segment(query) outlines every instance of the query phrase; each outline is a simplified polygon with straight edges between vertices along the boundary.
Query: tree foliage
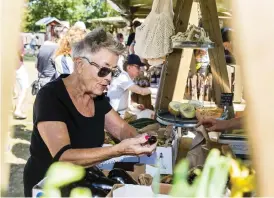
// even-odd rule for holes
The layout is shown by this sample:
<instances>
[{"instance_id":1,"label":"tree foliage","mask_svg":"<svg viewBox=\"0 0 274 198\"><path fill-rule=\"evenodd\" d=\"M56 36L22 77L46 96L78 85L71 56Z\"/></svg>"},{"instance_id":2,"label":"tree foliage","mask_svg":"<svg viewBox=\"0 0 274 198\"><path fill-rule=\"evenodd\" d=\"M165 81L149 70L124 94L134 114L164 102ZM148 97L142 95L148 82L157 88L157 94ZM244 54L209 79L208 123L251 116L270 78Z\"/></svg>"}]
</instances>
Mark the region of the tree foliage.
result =
<instances>
[{"instance_id":1,"label":"tree foliage","mask_svg":"<svg viewBox=\"0 0 274 198\"><path fill-rule=\"evenodd\" d=\"M86 22L88 19L99 18L112 16L116 16L120 15L107 4L106 0L29 0L28 4L26 5L26 9L24 13L24 19L22 25L23 31L27 32L40 30L41 27L38 27L34 24L39 20L47 16L55 17L62 21L69 21L72 25L77 21L84 21L89 28L92 25Z\"/></svg>"}]
</instances>

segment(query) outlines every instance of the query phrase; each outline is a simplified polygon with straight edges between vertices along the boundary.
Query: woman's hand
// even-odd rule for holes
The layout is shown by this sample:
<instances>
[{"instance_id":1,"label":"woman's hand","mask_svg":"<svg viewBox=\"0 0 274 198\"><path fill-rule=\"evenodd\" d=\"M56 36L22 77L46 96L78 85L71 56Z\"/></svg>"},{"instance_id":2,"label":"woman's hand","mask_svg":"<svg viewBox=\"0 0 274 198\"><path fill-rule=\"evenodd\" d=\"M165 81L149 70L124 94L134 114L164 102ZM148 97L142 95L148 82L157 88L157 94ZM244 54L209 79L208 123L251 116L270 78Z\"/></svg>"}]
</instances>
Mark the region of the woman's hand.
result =
<instances>
[{"instance_id":1,"label":"woman's hand","mask_svg":"<svg viewBox=\"0 0 274 198\"><path fill-rule=\"evenodd\" d=\"M147 134L143 134L141 135L136 137L123 140L122 142L116 145L120 154L123 155L138 155L136 156L145 155L150 155L156 150L157 142L154 144L153 145L149 145L146 138Z\"/></svg>"},{"instance_id":2,"label":"woman's hand","mask_svg":"<svg viewBox=\"0 0 274 198\"><path fill-rule=\"evenodd\" d=\"M229 130L230 128L230 121L228 120L218 120L211 118L209 119L207 119L199 121L199 122L196 127L200 127L198 126L203 125L206 129L207 131L211 131L222 132L226 130Z\"/></svg>"}]
</instances>

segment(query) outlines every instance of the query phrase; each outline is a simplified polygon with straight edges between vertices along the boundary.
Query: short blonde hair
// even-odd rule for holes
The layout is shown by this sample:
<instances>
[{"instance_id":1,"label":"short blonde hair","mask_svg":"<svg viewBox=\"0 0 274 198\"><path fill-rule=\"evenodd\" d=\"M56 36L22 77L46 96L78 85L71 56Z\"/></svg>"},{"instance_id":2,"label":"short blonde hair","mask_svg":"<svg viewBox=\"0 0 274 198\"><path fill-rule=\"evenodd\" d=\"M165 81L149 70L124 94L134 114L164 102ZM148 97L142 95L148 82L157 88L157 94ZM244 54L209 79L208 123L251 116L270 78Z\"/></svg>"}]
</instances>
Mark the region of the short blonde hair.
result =
<instances>
[{"instance_id":1,"label":"short blonde hair","mask_svg":"<svg viewBox=\"0 0 274 198\"><path fill-rule=\"evenodd\" d=\"M58 49L57 49L55 53L55 57L56 57L60 55L70 55L71 53L72 45L80 41L85 37L87 33L86 31L81 29L77 27L73 27L69 29L65 35L60 41L60 45Z\"/></svg>"}]
</instances>

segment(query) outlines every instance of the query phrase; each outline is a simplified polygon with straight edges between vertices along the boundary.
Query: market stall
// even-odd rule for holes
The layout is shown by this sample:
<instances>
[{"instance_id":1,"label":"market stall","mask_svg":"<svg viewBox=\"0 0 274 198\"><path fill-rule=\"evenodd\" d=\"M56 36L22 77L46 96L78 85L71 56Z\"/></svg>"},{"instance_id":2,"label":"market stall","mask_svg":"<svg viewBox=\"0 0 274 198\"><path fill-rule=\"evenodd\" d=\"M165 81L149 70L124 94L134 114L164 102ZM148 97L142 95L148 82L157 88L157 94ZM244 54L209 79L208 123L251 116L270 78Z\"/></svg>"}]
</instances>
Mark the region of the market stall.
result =
<instances>
[{"instance_id":1,"label":"market stall","mask_svg":"<svg viewBox=\"0 0 274 198\"><path fill-rule=\"evenodd\" d=\"M136 32L136 42L135 51L141 57L146 59L151 66L161 65L161 77L155 75L156 71L150 73L149 79L154 76L160 80L156 109L155 120L147 119L127 120L132 126L136 128L139 134L147 133L149 137L147 144L152 144L158 140L156 151L152 156L123 156L110 159L99 164L95 167L110 172L105 174L99 170L95 173L86 169L87 173L82 182L74 184L75 187L80 186L85 187L88 183L92 192L101 190L101 195L117 197L119 195L130 196L125 192L132 190L137 193L136 188L144 189L146 185L153 185L152 179L143 184L138 177L134 179L136 165L142 164L144 170L138 173L146 176L159 179L153 182L169 184L169 190L176 186L175 167L185 158L189 160L189 167L193 170L205 170L211 165L205 165L207 156L216 148L217 156L230 154L232 158L221 158L226 167L223 173L225 179L228 174L229 160L248 153L234 153L239 146L232 143L230 137L222 136L220 140L218 133L214 133L209 136L203 126L195 128L199 120L211 118L216 119L229 119L233 114L233 96L231 92L231 82L227 71L216 4L215 0L193 2L192 0L177 1L174 16L174 26L168 22L173 18L172 10L173 6L171 1L163 7L167 15L170 14L170 18L156 18L153 12L161 12L158 5L153 4L151 13L140 28ZM198 95L192 94L191 101L183 102L186 92L182 87L187 87L187 82L189 71L193 66L193 49L208 49L212 72L207 91L200 91ZM204 84L198 75L197 78L193 78L190 83L193 87L189 92L193 93L202 87L196 85L196 81ZM159 36L155 40L163 39L163 48L159 49L160 44L141 36L152 34ZM33 194L41 193L49 181L43 180L33 190ZM119 143L106 131L105 147ZM189 186L198 175L186 170ZM152 28L155 18L159 22L165 21L162 29ZM125 186L124 192L116 194L119 189L116 184ZM205 97L210 101L209 107L204 105ZM142 85L143 79L137 79L136 83ZM197 26L200 19L203 24L203 28ZM138 185L131 190L129 184ZM236 143L245 141L245 139L237 139ZM226 178L220 188L225 188ZM189 26L189 19L195 25ZM202 176L210 180L210 176ZM149 194L138 194L150 196L149 192L145 192ZM248 175L252 175L251 168ZM233 196L235 192L230 188ZM165 36L160 34L165 31ZM216 163L216 169L218 169L218 163ZM203 194L210 196L214 194ZM200 184L205 186L210 184ZM172 41L169 40L172 35Z\"/></svg>"},{"instance_id":2,"label":"market stall","mask_svg":"<svg viewBox=\"0 0 274 198\"><path fill-rule=\"evenodd\" d=\"M164 50L154 47L161 59L155 55L156 53L147 51L147 55L141 54L147 50L146 46L139 51L136 45L136 53L147 59L149 63L162 62L162 72L160 80L158 99L158 105L155 117L156 120L147 119L127 120L132 126L136 128L139 134L148 133L148 139L147 144L152 144L158 140L156 151L152 156L122 156L105 161L94 167L106 171L94 173L88 169L83 181L79 183L74 183L74 187L88 185L92 192L96 194L100 189L103 196L130 196L129 192L141 196L151 196L154 192L145 191L145 186L153 186L158 182L158 191L163 189L164 183L168 189L162 194L167 194L170 190L172 195L179 195L175 188L179 183L176 178L176 165L180 165L182 159L188 159L191 170L185 169L185 178L190 190L189 195L199 196L199 186L210 186L211 177L205 173L211 166L209 161L215 161L213 156L217 157L213 167L223 172L216 171L216 177L222 175L219 184L219 193L200 194L204 196L221 196L225 188L233 196L238 193L253 192L253 180L250 182L252 186L242 191L227 187L234 183L238 176L231 175L231 181L227 181L228 172L231 160L241 155L245 157L247 153L237 153L238 143L242 143L247 139L237 139L235 145L229 136L221 136L213 131L209 136L203 126L196 128L198 120L210 118L223 120L228 119L233 115L233 96L225 61L216 6L216 2L212 0L197 2L187 0L177 2L174 18L175 24L175 29L172 41L172 49L168 47ZM193 49L208 49L211 63L212 73L210 84L211 97L209 106L205 106L203 97L199 102L197 95L187 102L182 101L185 95L185 89L189 71L193 60ZM42 193L48 181L44 180L35 186L33 194ZM106 137L105 146L110 146L118 143L106 130ZM198 18L203 21L203 28L194 25L187 27L189 18L198 25ZM206 182L191 186L196 177L203 177ZM149 179L145 183L139 178L133 176L137 174L142 174ZM144 38L138 36L142 33L140 28L136 39L137 43ZM246 168L248 172L247 177L253 177L252 169ZM135 168L141 164L143 170L137 173ZM142 28L145 29L146 22L150 24L146 19ZM232 157L220 157L220 155L229 155ZM137 186L131 188L128 184L133 184ZM233 160L237 167L242 167ZM154 42L145 45L153 46ZM137 83L141 83L143 79L139 79ZM137 188L143 189L142 194ZM201 176L195 171L202 172ZM201 9L201 15L197 12ZM219 169L223 165L225 169ZM153 29L156 33L160 31ZM233 138L239 136L234 134ZM203 95L202 90L199 95ZM205 160L209 156L208 162Z\"/></svg>"}]
</instances>

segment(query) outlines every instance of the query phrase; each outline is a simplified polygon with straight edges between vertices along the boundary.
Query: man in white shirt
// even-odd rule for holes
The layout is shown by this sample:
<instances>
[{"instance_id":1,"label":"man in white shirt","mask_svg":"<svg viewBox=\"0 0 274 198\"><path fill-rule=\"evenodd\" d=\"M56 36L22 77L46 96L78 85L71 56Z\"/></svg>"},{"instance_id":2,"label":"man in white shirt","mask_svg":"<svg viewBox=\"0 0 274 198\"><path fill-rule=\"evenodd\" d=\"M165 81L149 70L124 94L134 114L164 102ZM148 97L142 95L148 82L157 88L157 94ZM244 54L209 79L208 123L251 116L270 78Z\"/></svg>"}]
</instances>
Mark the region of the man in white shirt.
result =
<instances>
[{"instance_id":1,"label":"man in white shirt","mask_svg":"<svg viewBox=\"0 0 274 198\"><path fill-rule=\"evenodd\" d=\"M137 55L133 54L130 54L124 64L123 69L124 69L118 77L113 79L108 90L108 94L106 95L110 98L110 103L114 110L115 110L122 115L123 115L128 108L129 106L129 91L142 95L146 95L151 94L151 92L150 88L143 88L135 84L134 85L133 79L137 77L140 73L140 66L144 66L144 62L143 64L140 59ZM136 103L135 107L140 110L144 110L144 106Z\"/></svg>"}]
</instances>

